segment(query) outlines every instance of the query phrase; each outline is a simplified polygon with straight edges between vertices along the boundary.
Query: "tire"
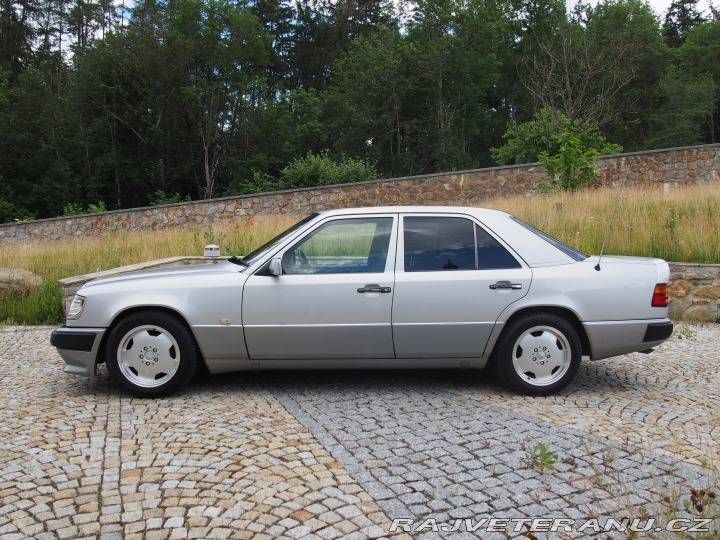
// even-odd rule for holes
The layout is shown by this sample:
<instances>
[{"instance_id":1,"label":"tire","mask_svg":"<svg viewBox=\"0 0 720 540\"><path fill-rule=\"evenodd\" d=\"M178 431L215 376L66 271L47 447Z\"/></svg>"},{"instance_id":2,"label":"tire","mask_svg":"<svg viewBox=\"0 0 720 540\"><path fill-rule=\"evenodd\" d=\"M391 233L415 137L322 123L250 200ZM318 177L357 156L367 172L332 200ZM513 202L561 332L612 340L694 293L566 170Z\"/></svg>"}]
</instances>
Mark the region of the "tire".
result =
<instances>
[{"instance_id":1,"label":"tire","mask_svg":"<svg viewBox=\"0 0 720 540\"><path fill-rule=\"evenodd\" d=\"M576 376L581 360L581 342L574 327L565 319L553 313L539 312L522 316L510 323L501 337L494 360L496 369L507 385L521 392L532 395L551 395L561 390L570 384Z\"/></svg>"},{"instance_id":2,"label":"tire","mask_svg":"<svg viewBox=\"0 0 720 540\"><path fill-rule=\"evenodd\" d=\"M184 321L170 314L159 311L144 311L131 314L113 327L109 335L105 351L107 368L112 379L134 396L152 398L165 396L179 389L188 383L196 371L200 355L194 337Z\"/></svg>"}]
</instances>

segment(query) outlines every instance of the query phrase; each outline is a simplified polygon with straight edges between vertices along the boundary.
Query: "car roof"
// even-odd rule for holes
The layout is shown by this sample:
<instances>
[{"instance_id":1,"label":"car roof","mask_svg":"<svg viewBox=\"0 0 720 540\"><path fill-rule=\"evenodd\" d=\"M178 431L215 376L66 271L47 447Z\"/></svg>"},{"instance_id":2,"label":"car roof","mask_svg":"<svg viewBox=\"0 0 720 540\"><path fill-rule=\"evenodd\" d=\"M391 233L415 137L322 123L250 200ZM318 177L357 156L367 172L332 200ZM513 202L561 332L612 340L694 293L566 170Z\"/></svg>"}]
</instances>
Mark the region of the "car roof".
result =
<instances>
[{"instance_id":1,"label":"car roof","mask_svg":"<svg viewBox=\"0 0 720 540\"><path fill-rule=\"evenodd\" d=\"M324 216L329 215L367 214L378 213L446 213L469 214L477 216L498 217L503 216L508 217L511 215L506 212L486 208L462 206L378 206L372 207L347 208L323 211L319 213Z\"/></svg>"}]
</instances>

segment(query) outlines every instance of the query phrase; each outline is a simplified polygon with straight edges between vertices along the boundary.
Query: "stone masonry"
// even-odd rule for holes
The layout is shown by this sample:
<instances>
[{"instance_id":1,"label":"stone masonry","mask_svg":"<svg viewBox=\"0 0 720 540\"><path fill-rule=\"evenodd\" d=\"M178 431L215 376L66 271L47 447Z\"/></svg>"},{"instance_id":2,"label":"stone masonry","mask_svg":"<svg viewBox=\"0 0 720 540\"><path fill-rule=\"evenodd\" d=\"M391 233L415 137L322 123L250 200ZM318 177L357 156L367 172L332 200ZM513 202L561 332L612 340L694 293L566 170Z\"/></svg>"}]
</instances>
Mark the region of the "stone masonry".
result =
<instances>
[{"instance_id":1,"label":"stone masonry","mask_svg":"<svg viewBox=\"0 0 720 540\"><path fill-rule=\"evenodd\" d=\"M706 322L716 322L720 320L720 265L708 264L697 264L675 263L671 265L671 277L669 293L671 298L670 305L670 316L677 319Z\"/></svg>"},{"instance_id":2,"label":"stone masonry","mask_svg":"<svg viewBox=\"0 0 720 540\"><path fill-rule=\"evenodd\" d=\"M98 236L121 230L154 230L172 227L203 226L224 220L272 214L306 215L316 211L334 208L386 205L467 205L494 198L525 194L529 196L537 192L539 182L545 180L545 171L540 164L529 164L348 184L217 199L79 216L56 218L0 225L0 244L78 236ZM687 184L720 181L720 144L599 157L596 186Z\"/></svg>"}]
</instances>

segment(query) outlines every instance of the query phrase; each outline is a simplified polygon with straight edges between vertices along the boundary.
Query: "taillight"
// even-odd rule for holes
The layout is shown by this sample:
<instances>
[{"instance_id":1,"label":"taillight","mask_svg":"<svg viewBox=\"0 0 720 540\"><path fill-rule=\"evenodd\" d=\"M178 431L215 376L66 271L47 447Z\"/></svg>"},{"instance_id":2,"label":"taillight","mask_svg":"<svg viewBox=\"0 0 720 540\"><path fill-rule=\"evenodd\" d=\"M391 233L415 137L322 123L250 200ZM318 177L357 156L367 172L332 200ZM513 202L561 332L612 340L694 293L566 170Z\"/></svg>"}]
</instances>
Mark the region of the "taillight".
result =
<instances>
[{"instance_id":1,"label":"taillight","mask_svg":"<svg viewBox=\"0 0 720 540\"><path fill-rule=\"evenodd\" d=\"M652 298L651 307L667 307L669 302L668 293L668 285L663 283L664 284L657 284L655 287Z\"/></svg>"}]
</instances>

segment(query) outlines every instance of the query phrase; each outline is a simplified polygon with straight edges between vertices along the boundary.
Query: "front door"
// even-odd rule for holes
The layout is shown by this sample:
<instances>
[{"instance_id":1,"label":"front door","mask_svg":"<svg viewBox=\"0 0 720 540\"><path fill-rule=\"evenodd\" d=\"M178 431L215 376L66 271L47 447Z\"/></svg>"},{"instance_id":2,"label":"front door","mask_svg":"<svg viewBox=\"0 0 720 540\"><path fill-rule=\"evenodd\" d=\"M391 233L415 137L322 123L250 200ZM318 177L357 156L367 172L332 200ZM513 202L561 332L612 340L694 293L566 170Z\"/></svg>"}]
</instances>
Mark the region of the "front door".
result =
<instances>
[{"instance_id":1,"label":"front door","mask_svg":"<svg viewBox=\"0 0 720 540\"><path fill-rule=\"evenodd\" d=\"M243 317L247 347L251 359L319 359L394 358L391 322L396 237L395 214L332 218L321 223L291 247L276 255L282 259L283 275L273 276L259 272L249 278L244 287L243 300Z\"/></svg>"}]
</instances>

